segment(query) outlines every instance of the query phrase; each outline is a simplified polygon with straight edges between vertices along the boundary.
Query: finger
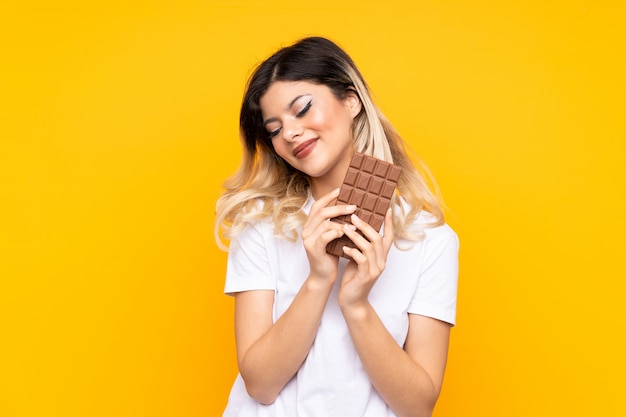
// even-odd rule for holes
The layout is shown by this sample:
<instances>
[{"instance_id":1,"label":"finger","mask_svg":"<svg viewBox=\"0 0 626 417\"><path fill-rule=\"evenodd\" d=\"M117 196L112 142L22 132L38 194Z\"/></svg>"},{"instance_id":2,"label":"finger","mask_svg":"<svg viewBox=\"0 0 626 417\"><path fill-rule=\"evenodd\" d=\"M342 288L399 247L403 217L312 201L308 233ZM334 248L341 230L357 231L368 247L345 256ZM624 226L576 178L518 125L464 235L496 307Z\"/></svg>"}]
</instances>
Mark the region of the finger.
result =
<instances>
[{"instance_id":1,"label":"finger","mask_svg":"<svg viewBox=\"0 0 626 417\"><path fill-rule=\"evenodd\" d=\"M368 256L376 265L378 269L383 270L385 265L387 254L394 236L393 229L393 225L391 231L386 231L386 238L382 236L368 224L357 216L352 214L351 219L353 224L360 230L364 237L355 232L349 235L346 230L346 234L351 239L364 255ZM390 223L391 221L391 215L389 211L385 214L385 220Z\"/></svg>"},{"instance_id":2,"label":"finger","mask_svg":"<svg viewBox=\"0 0 626 417\"><path fill-rule=\"evenodd\" d=\"M320 239L316 241L325 248L332 240L340 238L344 235L344 232L342 228L338 229L333 229L326 231L320 235Z\"/></svg>"},{"instance_id":3,"label":"finger","mask_svg":"<svg viewBox=\"0 0 626 417\"><path fill-rule=\"evenodd\" d=\"M330 218L342 215L344 216L350 214L356 210L356 206L345 206L344 205L327 209L330 211L321 212L314 216L309 217L303 226L302 234L302 238L305 239L313 237L318 237L326 230L330 229L341 230L342 228L342 222L333 222L329 221Z\"/></svg>"},{"instance_id":4,"label":"finger","mask_svg":"<svg viewBox=\"0 0 626 417\"><path fill-rule=\"evenodd\" d=\"M362 265L367 262L367 258L362 252L355 248L352 248L348 246L344 246L342 249L344 253L348 256L358 265Z\"/></svg>"},{"instance_id":5,"label":"finger","mask_svg":"<svg viewBox=\"0 0 626 417\"><path fill-rule=\"evenodd\" d=\"M362 234L357 231L357 227L353 224L344 224L343 230L346 236L356 245L356 249L352 248L353 249L360 252L366 257L375 256L376 251L373 245Z\"/></svg>"},{"instance_id":6,"label":"finger","mask_svg":"<svg viewBox=\"0 0 626 417\"><path fill-rule=\"evenodd\" d=\"M335 206L327 207L320 210L320 216L326 219L331 219L336 217L348 215L354 213L358 207L355 205L337 205Z\"/></svg>"},{"instance_id":7,"label":"finger","mask_svg":"<svg viewBox=\"0 0 626 417\"><path fill-rule=\"evenodd\" d=\"M380 233L373 228L373 227L363 220L359 218L356 214L352 214L351 219L352 224L355 225L358 230L364 235L366 240L373 243L381 239Z\"/></svg>"},{"instance_id":8,"label":"finger","mask_svg":"<svg viewBox=\"0 0 626 417\"><path fill-rule=\"evenodd\" d=\"M393 222L392 208L389 208L385 216L384 224L383 241L385 248L390 248L395 238L395 228Z\"/></svg>"},{"instance_id":9,"label":"finger","mask_svg":"<svg viewBox=\"0 0 626 417\"><path fill-rule=\"evenodd\" d=\"M323 196L318 200L314 202L307 218L303 225L302 235L304 239L309 236L313 233L315 229L324 219L319 216L321 210L327 206L335 201L341 189L337 188L329 193Z\"/></svg>"},{"instance_id":10,"label":"finger","mask_svg":"<svg viewBox=\"0 0 626 417\"><path fill-rule=\"evenodd\" d=\"M305 243L311 241L311 247L315 247L319 245L326 245L333 239L342 236L344 232L341 224L336 222L324 221L319 223L316 227L309 225L307 229L303 229L302 236Z\"/></svg>"},{"instance_id":11,"label":"finger","mask_svg":"<svg viewBox=\"0 0 626 417\"><path fill-rule=\"evenodd\" d=\"M315 213L319 211L323 208L328 206L334 203L339 194L340 190L341 189L337 188L326 194L319 199L314 202L311 209L311 213Z\"/></svg>"},{"instance_id":12,"label":"finger","mask_svg":"<svg viewBox=\"0 0 626 417\"><path fill-rule=\"evenodd\" d=\"M339 193L339 189L336 189L323 196L318 200L314 202L309 213L307 221L312 221L318 218L322 210L331 204L334 204Z\"/></svg>"},{"instance_id":13,"label":"finger","mask_svg":"<svg viewBox=\"0 0 626 417\"><path fill-rule=\"evenodd\" d=\"M384 229L382 239L380 240L381 244L381 250L376 251L376 260L378 267L382 270L385 266L387 257L392 244L393 244L395 237L395 231L393 223L392 213L392 209L390 207L386 213L384 223Z\"/></svg>"},{"instance_id":14,"label":"finger","mask_svg":"<svg viewBox=\"0 0 626 417\"><path fill-rule=\"evenodd\" d=\"M326 226L326 223L331 219L336 217L350 215L357 209L357 205L339 205L337 206L325 207L315 213L311 212L304 225L302 234L304 239L314 234L315 230L321 226ZM329 222L332 223L341 224L341 222Z\"/></svg>"}]
</instances>

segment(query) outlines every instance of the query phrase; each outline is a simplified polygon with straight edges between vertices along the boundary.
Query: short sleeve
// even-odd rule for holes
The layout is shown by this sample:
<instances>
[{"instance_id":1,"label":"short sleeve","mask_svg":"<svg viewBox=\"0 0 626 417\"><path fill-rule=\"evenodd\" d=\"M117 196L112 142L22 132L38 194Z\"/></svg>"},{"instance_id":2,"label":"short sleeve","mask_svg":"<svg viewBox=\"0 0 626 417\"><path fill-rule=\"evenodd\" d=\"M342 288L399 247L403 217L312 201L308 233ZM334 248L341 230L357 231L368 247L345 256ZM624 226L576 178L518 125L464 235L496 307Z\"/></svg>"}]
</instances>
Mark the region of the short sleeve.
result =
<instances>
[{"instance_id":1,"label":"short sleeve","mask_svg":"<svg viewBox=\"0 0 626 417\"><path fill-rule=\"evenodd\" d=\"M262 222L254 224L250 224L238 235L231 242L227 263L226 279L224 292L229 295L238 292L252 290L276 290L276 281L272 269L268 252L268 246L266 243L265 234L267 225Z\"/></svg>"},{"instance_id":2,"label":"short sleeve","mask_svg":"<svg viewBox=\"0 0 626 417\"><path fill-rule=\"evenodd\" d=\"M458 263L459 241L455 232L447 225L425 229L426 236L424 242L422 264L418 285L407 312L434 318L455 325L456 321L456 310L458 279Z\"/></svg>"}]
</instances>

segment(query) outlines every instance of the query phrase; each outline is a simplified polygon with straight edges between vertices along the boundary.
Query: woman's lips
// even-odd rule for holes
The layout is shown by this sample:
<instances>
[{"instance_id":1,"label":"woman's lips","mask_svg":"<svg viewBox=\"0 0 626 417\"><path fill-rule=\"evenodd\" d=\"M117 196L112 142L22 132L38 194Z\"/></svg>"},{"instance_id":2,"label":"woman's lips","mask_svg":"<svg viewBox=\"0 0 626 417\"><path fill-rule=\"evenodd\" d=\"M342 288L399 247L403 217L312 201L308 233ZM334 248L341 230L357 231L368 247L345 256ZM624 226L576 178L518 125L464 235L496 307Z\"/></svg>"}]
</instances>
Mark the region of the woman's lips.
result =
<instances>
[{"instance_id":1,"label":"woman's lips","mask_svg":"<svg viewBox=\"0 0 626 417\"><path fill-rule=\"evenodd\" d=\"M293 151L294 156L299 159L303 159L311 153L315 147L317 140L318 139L311 139L297 146Z\"/></svg>"}]
</instances>

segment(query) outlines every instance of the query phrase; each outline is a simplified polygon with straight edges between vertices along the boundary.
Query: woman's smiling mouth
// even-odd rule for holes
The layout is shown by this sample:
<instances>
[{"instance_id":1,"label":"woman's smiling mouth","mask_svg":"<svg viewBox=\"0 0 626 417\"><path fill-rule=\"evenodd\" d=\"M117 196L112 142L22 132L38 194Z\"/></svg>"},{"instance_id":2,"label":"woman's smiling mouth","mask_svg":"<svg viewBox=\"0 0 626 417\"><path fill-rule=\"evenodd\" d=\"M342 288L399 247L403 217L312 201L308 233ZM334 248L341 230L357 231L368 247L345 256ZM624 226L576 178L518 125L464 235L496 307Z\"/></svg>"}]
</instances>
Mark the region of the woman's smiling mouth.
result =
<instances>
[{"instance_id":1,"label":"woman's smiling mouth","mask_svg":"<svg viewBox=\"0 0 626 417\"><path fill-rule=\"evenodd\" d=\"M316 137L315 139L311 139L306 141L299 145L293 150L293 154L296 158L301 159L305 158L307 156L312 152L316 145L317 141Z\"/></svg>"}]
</instances>

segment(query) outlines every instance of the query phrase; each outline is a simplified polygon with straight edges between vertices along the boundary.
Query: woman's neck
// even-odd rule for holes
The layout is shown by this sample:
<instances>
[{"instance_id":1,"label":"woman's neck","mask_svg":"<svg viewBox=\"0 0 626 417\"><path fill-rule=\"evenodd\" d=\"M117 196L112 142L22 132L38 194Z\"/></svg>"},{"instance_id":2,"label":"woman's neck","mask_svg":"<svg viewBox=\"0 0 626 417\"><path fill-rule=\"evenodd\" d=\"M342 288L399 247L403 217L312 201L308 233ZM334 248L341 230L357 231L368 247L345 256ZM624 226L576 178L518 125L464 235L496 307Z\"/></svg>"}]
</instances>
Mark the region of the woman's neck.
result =
<instances>
[{"instance_id":1,"label":"woman's neck","mask_svg":"<svg viewBox=\"0 0 626 417\"><path fill-rule=\"evenodd\" d=\"M347 151L327 173L319 177L310 177L311 189L311 193L314 199L317 200L325 195L338 188L342 185L353 155L354 151L351 149Z\"/></svg>"}]
</instances>

